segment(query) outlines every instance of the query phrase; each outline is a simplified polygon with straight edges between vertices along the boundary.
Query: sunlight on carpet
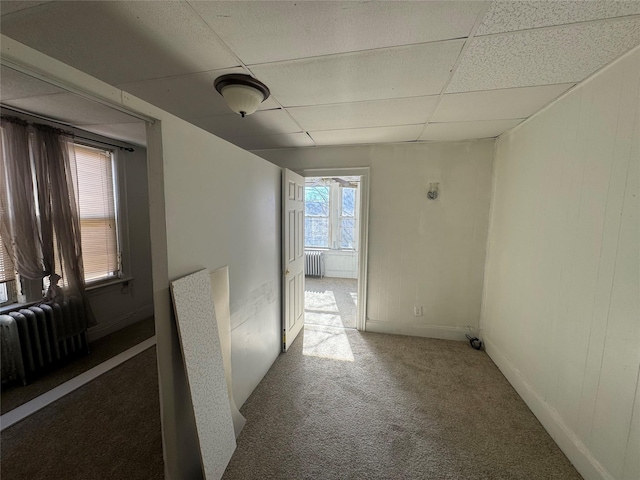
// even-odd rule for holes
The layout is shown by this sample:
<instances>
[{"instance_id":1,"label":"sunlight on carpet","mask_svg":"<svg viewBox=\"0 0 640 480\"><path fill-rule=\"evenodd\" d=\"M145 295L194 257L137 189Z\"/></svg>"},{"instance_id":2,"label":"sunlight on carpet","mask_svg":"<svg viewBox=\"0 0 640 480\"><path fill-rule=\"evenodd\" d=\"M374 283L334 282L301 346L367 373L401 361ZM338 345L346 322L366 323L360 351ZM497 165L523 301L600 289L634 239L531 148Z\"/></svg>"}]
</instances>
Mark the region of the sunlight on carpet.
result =
<instances>
[{"instance_id":1,"label":"sunlight on carpet","mask_svg":"<svg viewBox=\"0 0 640 480\"><path fill-rule=\"evenodd\" d=\"M324 358L334 360L353 362L354 358L350 343L347 335L344 329L321 325L305 325L304 329L303 350L303 355Z\"/></svg>"},{"instance_id":2,"label":"sunlight on carpet","mask_svg":"<svg viewBox=\"0 0 640 480\"><path fill-rule=\"evenodd\" d=\"M305 291L305 310L309 310L319 312L325 312L338 313L339 311L337 303L333 291Z\"/></svg>"},{"instance_id":3,"label":"sunlight on carpet","mask_svg":"<svg viewBox=\"0 0 640 480\"><path fill-rule=\"evenodd\" d=\"M321 326L325 326L343 328L345 327L344 323L341 316L337 313L327 313L308 311L308 309L305 313L305 325L310 324Z\"/></svg>"}]
</instances>

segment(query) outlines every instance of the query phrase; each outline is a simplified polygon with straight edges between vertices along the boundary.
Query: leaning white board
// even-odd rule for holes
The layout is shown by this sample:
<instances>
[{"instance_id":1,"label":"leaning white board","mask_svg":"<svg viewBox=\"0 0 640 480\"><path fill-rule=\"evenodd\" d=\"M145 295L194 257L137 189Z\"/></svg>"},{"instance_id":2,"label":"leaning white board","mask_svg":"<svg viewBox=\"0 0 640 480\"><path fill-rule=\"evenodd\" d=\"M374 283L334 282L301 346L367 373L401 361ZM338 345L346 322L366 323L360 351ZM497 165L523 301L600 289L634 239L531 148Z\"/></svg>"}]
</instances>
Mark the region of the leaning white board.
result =
<instances>
[{"instance_id":1,"label":"leaning white board","mask_svg":"<svg viewBox=\"0 0 640 480\"><path fill-rule=\"evenodd\" d=\"M210 480L220 480L236 447L235 438L221 348L215 315L209 270L202 270L172 282L171 291L187 378L190 389L199 443L204 477Z\"/></svg>"},{"instance_id":2,"label":"leaning white board","mask_svg":"<svg viewBox=\"0 0 640 480\"><path fill-rule=\"evenodd\" d=\"M231 412L236 439L247 421L239 411L233 397L232 380L231 353L231 328L230 311L229 288L229 270L227 265L210 273L214 306L220 340L223 362L224 366Z\"/></svg>"}]
</instances>

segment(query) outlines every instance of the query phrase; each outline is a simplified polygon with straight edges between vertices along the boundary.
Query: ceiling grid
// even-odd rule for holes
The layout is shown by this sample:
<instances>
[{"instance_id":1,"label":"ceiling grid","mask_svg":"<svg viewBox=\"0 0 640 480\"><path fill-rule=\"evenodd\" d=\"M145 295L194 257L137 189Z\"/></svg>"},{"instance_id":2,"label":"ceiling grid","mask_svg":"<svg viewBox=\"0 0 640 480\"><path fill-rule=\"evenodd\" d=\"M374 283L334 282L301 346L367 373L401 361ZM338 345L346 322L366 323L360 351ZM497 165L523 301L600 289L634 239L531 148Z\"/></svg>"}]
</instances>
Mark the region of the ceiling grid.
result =
<instances>
[{"instance_id":1,"label":"ceiling grid","mask_svg":"<svg viewBox=\"0 0 640 480\"><path fill-rule=\"evenodd\" d=\"M0 1L0 33L90 74L246 149L260 149L372 143L460 140L496 137L513 127L640 43L640 1L501 1L359 2L250 2L182 0L171 2L30 2ZM2 66L1 100L4 105L45 114L114 136L140 138L141 126L91 103L83 103L42 82ZM228 73L247 73L267 84L272 94L255 113L243 119L232 113L212 85L215 78ZM71 111L78 111L77 118L70 119Z\"/></svg>"}]
</instances>

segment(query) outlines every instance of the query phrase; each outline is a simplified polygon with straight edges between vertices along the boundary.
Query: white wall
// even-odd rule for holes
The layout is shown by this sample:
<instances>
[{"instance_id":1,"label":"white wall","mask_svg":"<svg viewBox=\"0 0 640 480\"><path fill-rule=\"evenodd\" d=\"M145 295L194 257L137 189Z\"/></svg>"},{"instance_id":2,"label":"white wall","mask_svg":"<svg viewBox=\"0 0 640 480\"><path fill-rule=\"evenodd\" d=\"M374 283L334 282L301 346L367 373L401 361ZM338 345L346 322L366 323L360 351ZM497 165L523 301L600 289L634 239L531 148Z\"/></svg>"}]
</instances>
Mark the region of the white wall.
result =
<instances>
[{"instance_id":1,"label":"white wall","mask_svg":"<svg viewBox=\"0 0 640 480\"><path fill-rule=\"evenodd\" d=\"M163 427L168 474L173 479L201 477L199 452L190 397L186 381L175 323L171 309L167 282L203 268L214 269L229 265L232 342L231 349L234 396L238 405L242 405L269 369L281 350L280 251L280 197L281 169L178 118L160 111L154 113L162 119L149 129L150 190L152 222L152 239L159 239L154 251L154 298L163 412ZM133 104L143 106L140 101L131 97ZM165 234L166 246L161 245Z\"/></svg>"},{"instance_id":2,"label":"white wall","mask_svg":"<svg viewBox=\"0 0 640 480\"><path fill-rule=\"evenodd\" d=\"M483 313L483 328L487 351L585 478L640 479L640 402L638 394L640 351L639 265L640 240L639 235L640 91L640 49L631 54L580 86L542 112L498 140Z\"/></svg>"},{"instance_id":3,"label":"white wall","mask_svg":"<svg viewBox=\"0 0 640 480\"><path fill-rule=\"evenodd\" d=\"M491 185L491 176L494 140L468 142L403 144L275 150L255 152L261 156L281 166L296 170L316 168L371 166L368 278L367 331L372 331L456 339L463 340L467 325L477 328L479 322ZM440 181L441 191L438 200L430 201L426 198L429 182ZM423 306L424 317L413 317L414 305Z\"/></svg>"},{"instance_id":4,"label":"white wall","mask_svg":"<svg viewBox=\"0 0 640 480\"><path fill-rule=\"evenodd\" d=\"M125 277L134 277L126 289L121 283L88 291L90 300L98 325L89 329L89 339L94 340L140 320L150 317L153 313L152 279L151 274L151 252L149 226L149 213L147 175L147 153L145 148L134 146L134 152L116 151L119 157L119 167L123 169L119 184L121 201L125 203L126 208L121 220L127 229L123 244L123 267ZM83 133L84 136L99 139L100 137Z\"/></svg>"},{"instance_id":5,"label":"white wall","mask_svg":"<svg viewBox=\"0 0 640 480\"><path fill-rule=\"evenodd\" d=\"M326 250L324 253L324 263L325 269L324 273L326 277L339 278L347 278L356 279L358 275L358 251L350 250Z\"/></svg>"},{"instance_id":6,"label":"white wall","mask_svg":"<svg viewBox=\"0 0 640 480\"><path fill-rule=\"evenodd\" d=\"M170 281L203 268L215 269L229 264L232 335L232 356L235 399L241 406L262 378L280 351L280 193L281 169L260 158L181 120L172 118L162 120L162 130L169 276Z\"/></svg>"}]
</instances>

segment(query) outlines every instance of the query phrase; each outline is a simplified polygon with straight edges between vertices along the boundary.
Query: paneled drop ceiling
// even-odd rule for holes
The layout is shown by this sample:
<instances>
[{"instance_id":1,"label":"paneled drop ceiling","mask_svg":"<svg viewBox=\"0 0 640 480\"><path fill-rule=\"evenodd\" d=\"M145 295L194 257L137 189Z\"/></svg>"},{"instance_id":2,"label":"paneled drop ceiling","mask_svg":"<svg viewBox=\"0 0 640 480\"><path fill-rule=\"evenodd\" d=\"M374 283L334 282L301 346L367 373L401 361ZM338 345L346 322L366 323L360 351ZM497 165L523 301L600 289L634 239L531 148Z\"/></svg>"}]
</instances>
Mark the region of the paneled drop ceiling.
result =
<instances>
[{"instance_id":1,"label":"paneled drop ceiling","mask_svg":"<svg viewBox=\"0 0 640 480\"><path fill-rule=\"evenodd\" d=\"M640 44L640 1L592 1L306 2L113 1L101 2L0 2L1 33L116 86L244 148L253 149L346 144L459 140L495 137L521 122L582 80ZM73 116L78 100L52 87L25 79L2 68L2 104L59 118ZM226 73L248 73L266 83L273 94L256 113L243 119L231 113L212 85L215 78ZM74 122L103 131L124 135L141 124L120 119L121 112L104 112L98 104L94 112L84 104Z\"/></svg>"}]
</instances>

